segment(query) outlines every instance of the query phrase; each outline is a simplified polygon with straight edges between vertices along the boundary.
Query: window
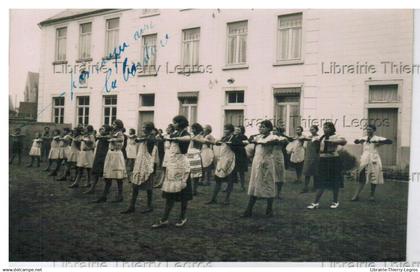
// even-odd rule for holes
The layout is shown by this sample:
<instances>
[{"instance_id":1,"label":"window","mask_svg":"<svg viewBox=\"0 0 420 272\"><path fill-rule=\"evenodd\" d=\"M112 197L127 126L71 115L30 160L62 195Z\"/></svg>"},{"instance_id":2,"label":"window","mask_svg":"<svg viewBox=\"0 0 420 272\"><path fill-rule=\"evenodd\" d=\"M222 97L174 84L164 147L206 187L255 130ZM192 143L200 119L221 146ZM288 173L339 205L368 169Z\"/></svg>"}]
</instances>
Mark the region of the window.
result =
<instances>
[{"instance_id":1,"label":"window","mask_svg":"<svg viewBox=\"0 0 420 272\"><path fill-rule=\"evenodd\" d=\"M57 124L63 124L64 122L64 101L65 101L64 97L54 97L53 100L53 122Z\"/></svg>"},{"instance_id":2,"label":"window","mask_svg":"<svg viewBox=\"0 0 420 272\"><path fill-rule=\"evenodd\" d=\"M140 96L141 102L141 106L146 107L151 107L155 106L155 95L153 94L141 94Z\"/></svg>"},{"instance_id":3,"label":"window","mask_svg":"<svg viewBox=\"0 0 420 272\"><path fill-rule=\"evenodd\" d=\"M197 118L197 105L198 97L179 97L180 105L180 107L179 114L185 116L188 120L190 124L192 124L196 122Z\"/></svg>"},{"instance_id":4,"label":"window","mask_svg":"<svg viewBox=\"0 0 420 272\"><path fill-rule=\"evenodd\" d=\"M56 29L56 58L55 56L56 61L65 61L66 59L66 45L67 27L62 27L64 28L60 28Z\"/></svg>"},{"instance_id":5,"label":"window","mask_svg":"<svg viewBox=\"0 0 420 272\"><path fill-rule=\"evenodd\" d=\"M226 91L226 96L227 104L233 104L240 103L244 103L244 91L228 91L227 93Z\"/></svg>"},{"instance_id":6,"label":"window","mask_svg":"<svg viewBox=\"0 0 420 272\"><path fill-rule=\"evenodd\" d=\"M117 112L117 96L115 95L107 95L109 96L104 96L103 109L103 115L104 119L103 124L112 125L112 122L116 120Z\"/></svg>"},{"instance_id":7,"label":"window","mask_svg":"<svg viewBox=\"0 0 420 272\"><path fill-rule=\"evenodd\" d=\"M286 135L295 135L295 131L297 126L301 125L300 106L300 101L301 89L297 87L298 88L284 88L274 89L274 94L276 103L274 112L275 114L274 118L275 122L274 126L284 127Z\"/></svg>"},{"instance_id":8,"label":"window","mask_svg":"<svg viewBox=\"0 0 420 272\"><path fill-rule=\"evenodd\" d=\"M144 70L146 71L150 71L150 69L151 69L155 70L156 64L156 46L157 34L153 34L149 35L143 35L142 38L142 43L143 47L142 52L143 52L142 59L142 66L146 67L148 68Z\"/></svg>"},{"instance_id":9,"label":"window","mask_svg":"<svg viewBox=\"0 0 420 272\"><path fill-rule=\"evenodd\" d=\"M110 19L106 20L106 45L105 49L106 51L106 55L108 55L113 52L115 48L117 48L119 41L119 18L112 18L114 19Z\"/></svg>"},{"instance_id":10,"label":"window","mask_svg":"<svg viewBox=\"0 0 420 272\"><path fill-rule=\"evenodd\" d=\"M84 125L88 125L89 123L89 109L90 97L88 96L80 96L78 97L77 98L77 106L76 104L77 110L77 125L81 124Z\"/></svg>"},{"instance_id":11,"label":"window","mask_svg":"<svg viewBox=\"0 0 420 272\"><path fill-rule=\"evenodd\" d=\"M199 52L200 32L200 28L193 28L195 29L191 29L183 30L183 36L182 34L183 39L182 46L182 62L183 66L189 65L190 66L198 66L199 64Z\"/></svg>"},{"instance_id":12,"label":"window","mask_svg":"<svg viewBox=\"0 0 420 272\"><path fill-rule=\"evenodd\" d=\"M159 9L142 9L141 14L140 18L141 17L144 17L156 15L159 15L160 13Z\"/></svg>"},{"instance_id":13,"label":"window","mask_svg":"<svg viewBox=\"0 0 420 272\"><path fill-rule=\"evenodd\" d=\"M369 86L369 102L372 103L387 103L398 102L398 85L396 84L392 84L390 85L373 85Z\"/></svg>"},{"instance_id":14,"label":"window","mask_svg":"<svg viewBox=\"0 0 420 272\"><path fill-rule=\"evenodd\" d=\"M278 18L277 39L277 60L278 62L290 60L301 60L302 34L302 13L296 14L280 16Z\"/></svg>"},{"instance_id":15,"label":"window","mask_svg":"<svg viewBox=\"0 0 420 272\"><path fill-rule=\"evenodd\" d=\"M79 59L89 59L91 56L91 39L92 23L83 23L85 24L80 24L79 35Z\"/></svg>"},{"instance_id":16,"label":"window","mask_svg":"<svg viewBox=\"0 0 420 272\"><path fill-rule=\"evenodd\" d=\"M247 35L247 21L231 23L228 24L227 52L227 65L242 64L246 64Z\"/></svg>"}]
</instances>

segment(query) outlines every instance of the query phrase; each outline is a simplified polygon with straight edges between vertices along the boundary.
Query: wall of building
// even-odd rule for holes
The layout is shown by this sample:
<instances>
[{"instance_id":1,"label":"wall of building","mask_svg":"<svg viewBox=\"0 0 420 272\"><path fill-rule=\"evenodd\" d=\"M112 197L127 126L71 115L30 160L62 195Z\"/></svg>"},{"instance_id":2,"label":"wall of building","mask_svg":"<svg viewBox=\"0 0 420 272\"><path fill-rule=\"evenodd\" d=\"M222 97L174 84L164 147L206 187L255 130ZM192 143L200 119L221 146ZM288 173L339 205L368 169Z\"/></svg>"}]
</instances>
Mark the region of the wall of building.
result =
<instances>
[{"instance_id":1,"label":"wall of building","mask_svg":"<svg viewBox=\"0 0 420 272\"><path fill-rule=\"evenodd\" d=\"M411 64L413 47L413 14L411 10L303 10L303 64L274 66L276 58L277 20L278 15L300 12L296 10L182 10L161 10L158 16L141 17L141 10L130 10L61 23L43 27L39 96L39 121L48 122L52 120L51 102L53 97L65 92L65 123L75 123L76 98L71 99L71 73L54 73L55 28L67 25L67 64L75 65L77 59L78 47L79 23L92 21L92 53L93 63L100 61L105 53L105 20L120 15L120 40L130 45L122 54L130 63L141 61L141 41L133 39L135 32L147 28L144 34L158 33L158 40L164 40L163 45L158 45L157 65L161 67L157 76L135 76L126 81L122 77L122 65L118 65L118 74L113 73L110 79L117 79L118 88L109 93L118 95L118 118L123 120L127 128L138 127L139 93L155 93L155 125L163 129L179 111L178 92L199 91L197 119L201 124L212 124L215 136L221 136L224 122L225 91L233 89L245 90L245 104L236 107L244 110L246 121L274 117L274 103L273 88L284 87L302 87L301 114L304 119L337 119L337 131L351 142L363 134L362 128L348 125L348 120L367 118L367 93L369 84L385 81L400 84L398 109L399 131L398 138L399 164L407 164L410 141L412 74L383 74L380 61L392 61L398 63ZM227 22L248 20L247 55L248 69L225 70ZM212 73L195 73L188 76L173 72L174 67L181 62L182 29L200 27L200 65L212 65ZM90 74L87 88L73 88L74 95L90 95L90 122L95 128L103 124L102 95L106 94L104 90L105 73ZM377 67L378 73L324 74L321 66L328 67L331 61L340 65L373 64ZM247 135L258 132L255 123L247 128ZM348 149L358 155L361 149L349 144ZM302 123L306 131L310 125ZM234 79L234 83L229 84L227 79ZM165 39L166 33L170 39Z\"/></svg>"}]
</instances>

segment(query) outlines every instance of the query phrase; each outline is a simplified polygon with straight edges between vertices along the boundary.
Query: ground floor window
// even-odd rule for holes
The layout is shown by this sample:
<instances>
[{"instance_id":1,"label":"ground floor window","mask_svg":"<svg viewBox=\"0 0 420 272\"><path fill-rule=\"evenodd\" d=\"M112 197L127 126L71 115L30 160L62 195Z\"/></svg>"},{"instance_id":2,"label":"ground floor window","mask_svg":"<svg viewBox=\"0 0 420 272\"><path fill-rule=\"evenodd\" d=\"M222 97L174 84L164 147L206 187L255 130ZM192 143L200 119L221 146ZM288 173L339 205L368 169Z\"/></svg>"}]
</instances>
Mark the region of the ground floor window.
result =
<instances>
[{"instance_id":1,"label":"ground floor window","mask_svg":"<svg viewBox=\"0 0 420 272\"><path fill-rule=\"evenodd\" d=\"M65 98L63 97L53 97L53 111L52 109L53 118L52 118L54 123L59 124L63 124L64 122L64 112Z\"/></svg>"},{"instance_id":2,"label":"ground floor window","mask_svg":"<svg viewBox=\"0 0 420 272\"><path fill-rule=\"evenodd\" d=\"M77 110L77 125L88 125L89 123L89 113L90 97L88 96L78 96L77 98L77 102L76 106Z\"/></svg>"}]
</instances>

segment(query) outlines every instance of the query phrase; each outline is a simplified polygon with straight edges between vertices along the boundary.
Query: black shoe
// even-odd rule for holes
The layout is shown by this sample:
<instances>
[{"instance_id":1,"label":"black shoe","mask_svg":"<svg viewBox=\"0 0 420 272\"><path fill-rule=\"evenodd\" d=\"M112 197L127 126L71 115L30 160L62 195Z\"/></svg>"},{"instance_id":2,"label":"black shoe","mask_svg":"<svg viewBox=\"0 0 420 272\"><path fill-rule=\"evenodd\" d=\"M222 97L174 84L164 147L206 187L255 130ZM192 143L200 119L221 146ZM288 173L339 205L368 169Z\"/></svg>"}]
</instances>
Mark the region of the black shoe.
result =
<instances>
[{"instance_id":1,"label":"black shoe","mask_svg":"<svg viewBox=\"0 0 420 272\"><path fill-rule=\"evenodd\" d=\"M47 168L42 171L48 172L51 170L48 168Z\"/></svg>"},{"instance_id":2,"label":"black shoe","mask_svg":"<svg viewBox=\"0 0 420 272\"><path fill-rule=\"evenodd\" d=\"M269 217L270 218L274 216L273 211L271 210L267 210L266 213L266 217Z\"/></svg>"},{"instance_id":3,"label":"black shoe","mask_svg":"<svg viewBox=\"0 0 420 272\"><path fill-rule=\"evenodd\" d=\"M123 214L127 214L134 213L135 210L134 207L130 207L126 210L119 213Z\"/></svg>"},{"instance_id":4,"label":"black shoe","mask_svg":"<svg viewBox=\"0 0 420 272\"><path fill-rule=\"evenodd\" d=\"M88 190L83 192L83 194L93 194L94 193L94 189L92 188L91 188Z\"/></svg>"},{"instance_id":5,"label":"black shoe","mask_svg":"<svg viewBox=\"0 0 420 272\"><path fill-rule=\"evenodd\" d=\"M92 203L103 203L107 201L107 198L105 197L101 197L95 201L91 202Z\"/></svg>"},{"instance_id":6,"label":"black shoe","mask_svg":"<svg viewBox=\"0 0 420 272\"><path fill-rule=\"evenodd\" d=\"M112 201L110 202L112 203L116 203L123 202L123 197L121 196L119 197L118 197Z\"/></svg>"},{"instance_id":7,"label":"black shoe","mask_svg":"<svg viewBox=\"0 0 420 272\"><path fill-rule=\"evenodd\" d=\"M308 189L304 189L299 193L302 194L307 193L310 191Z\"/></svg>"},{"instance_id":8,"label":"black shoe","mask_svg":"<svg viewBox=\"0 0 420 272\"><path fill-rule=\"evenodd\" d=\"M211 200L205 203L207 205L217 204L218 203L214 200Z\"/></svg>"},{"instance_id":9,"label":"black shoe","mask_svg":"<svg viewBox=\"0 0 420 272\"><path fill-rule=\"evenodd\" d=\"M229 200L225 200L223 203L224 206L230 205L230 201Z\"/></svg>"},{"instance_id":10,"label":"black shoe","mask_svg":"<svg viewBox=\"0 0 420 272\"><path fill-rule=\"evenodd\" d=\"M148 213L153 212L153 208L148 208L140 212L143 214L144 214Z\"/></svg>"},{"instance_id":11,"label":"black shoe","mask_svg":"<svg viewBox=\"0 0 420 272\"><path fill-rule=\"evenodd\" d=\"M52 172L47 175L49 176L53 176L53 177L57 176L57 173L56 172Z\"/></svg>"},{"instance_id":12,"label":"black shoe","mask_svg":"<svg viewBox=\"0 0 420 272\"><path fill-rule=\"evenodd\" d=\"M252 216L252 212L246 211L240 216L243 218L248 218Z\"/></svg>"},{"instance_id":13,"label":"black shoe","mask_svg":"<svg viewBox=\"0 0 420 272\"><path fill-rule=\"evenodd\" d=\"M67 179L67 177L65 176L63 176L56 179L58 181L66 181Z\"/></svg>"},{"instance_id":14,"label":"black shoe","mask_svg":"<svg viewBox=\"0 0 420 272\"><path fill-rule=\"evenodd\" d=\"M31 168L32 166L32 164L27 165L28 168Z\"/></svg>"}]
</instances>

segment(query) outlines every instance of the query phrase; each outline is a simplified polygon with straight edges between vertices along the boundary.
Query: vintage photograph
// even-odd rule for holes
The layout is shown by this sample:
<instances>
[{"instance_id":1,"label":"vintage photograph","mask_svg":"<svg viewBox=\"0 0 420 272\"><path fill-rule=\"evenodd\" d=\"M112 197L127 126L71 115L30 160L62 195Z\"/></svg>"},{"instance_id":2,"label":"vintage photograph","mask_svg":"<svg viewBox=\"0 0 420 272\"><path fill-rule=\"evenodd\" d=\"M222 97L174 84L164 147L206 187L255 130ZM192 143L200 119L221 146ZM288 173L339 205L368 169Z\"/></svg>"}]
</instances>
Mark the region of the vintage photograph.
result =
<instances>
[{"instance_id":1,"label":"vintage photograph","mask_svg":"<svg viewBox=\"0 0 420 272\"><path fill-rule=\"evenodd\" d=\"M11 9L9 35L9 262L173 262L196 262L203 266L213 262L400 262L406 260L408 195L412 114L413 75L420 73L420 65L414 63L414 9L139 9Z\"/></svg>"}]
</instances>

